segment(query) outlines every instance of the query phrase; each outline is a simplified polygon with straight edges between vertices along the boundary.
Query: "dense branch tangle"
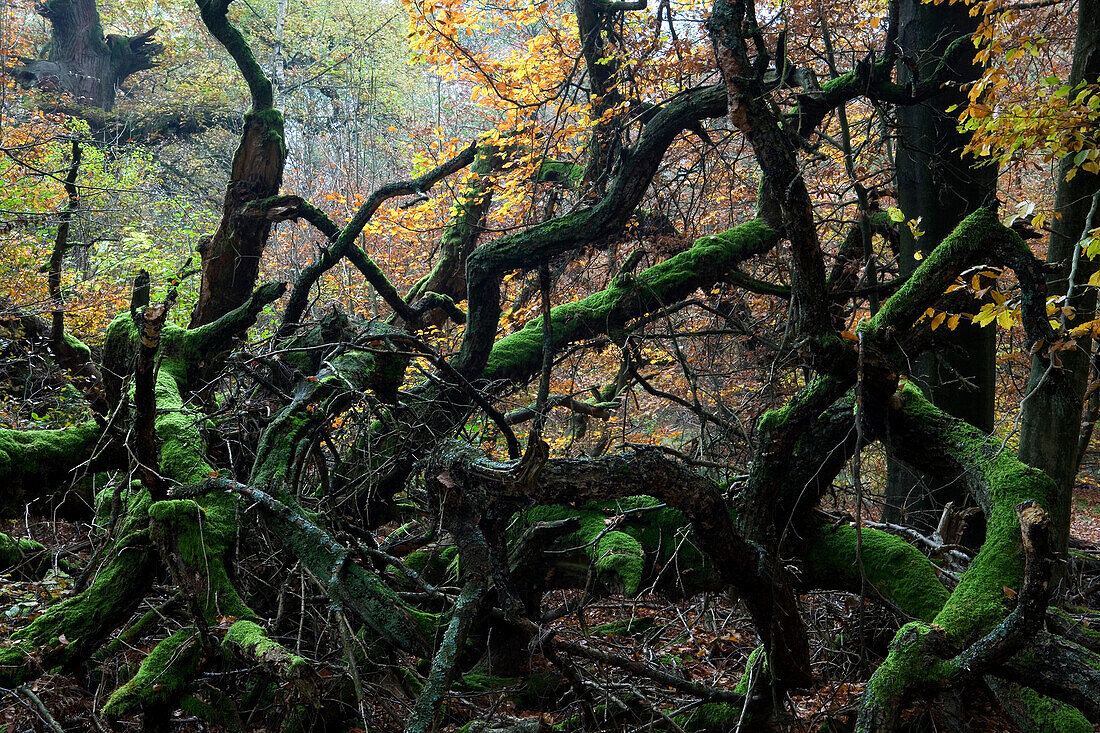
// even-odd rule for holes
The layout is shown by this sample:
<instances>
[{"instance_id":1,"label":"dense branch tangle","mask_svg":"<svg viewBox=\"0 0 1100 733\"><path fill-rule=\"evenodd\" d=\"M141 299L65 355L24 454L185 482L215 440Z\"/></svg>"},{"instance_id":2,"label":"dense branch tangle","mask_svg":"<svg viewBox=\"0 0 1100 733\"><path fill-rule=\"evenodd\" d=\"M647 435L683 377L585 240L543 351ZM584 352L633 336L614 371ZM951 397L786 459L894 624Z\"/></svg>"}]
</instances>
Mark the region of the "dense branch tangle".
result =
<instances>
[{"instance_id":1,"label":"dense branch tangle","mask_svg":"<svg viewBox=\"0 0 1100 733\"><path fill-rule=\"evenodd\" d=\"M361 697L364 672L398 697L409 731L429 731L448 713L452 684L473 669L522 674L540 654L575 692L578 727L600 725L620 710L595 710L584 662L608 665L718 707L726 724L776 725L775 700L816 685L800 593L814 588L855 592L909 620L867 685L857 725L862 731L892 730L915 695L937 696L961 685L1031 685L1022 719L1071 731L1100 720L1095 646L1082 628L1045 620L1058 560L1066 550L1067 504L1050 478L1016 460L1000 442L946 415L908 382L908 355L931 338L922 318L960 274L981 265L1009 268L1020 282L1023 323L1035 358L1049 367L1058 338L1046 319L1046 269L992 208L975 211L938 243L905 282L861 282L842 269L826 277L826 229L816 219L802 151L834 110L858 98L898 105L924 102L938 86L938 76L904 89L892 83L893 47L819 88L766 38L752 3L718 0L708 22L722 83L687 88L633 116L621 114L625 82L616 25L637 3L577 3L594 103L586 165L541 160L531 186L576 186L574 206L490 239L482 225L493 199L485 178L524 145L489 135L419 176L377 188L343 228L317 206L279 190L287 151L272 86L221 1L200 0L202 20L239 67L252 99L217 229L202 252L202 290L188 330L166 323L172 301L137 303L107 329L102 362L107 405L100 419L59 433L0 433L0 476L25 491L37 477L58 484L58 465L136 468L141 482L120 484L97 502L105 533L79 593L51 607L0 650L0 686L15 687L54 667L76 668L110 651L111 634L137 639L158 615L130 618L155 584L168 584L181 599L171 627L102 708L108 718L142 713L148 726L163 725L180 704L215 722L264 705L285 712L289 726L351 719L318 709L325 696ZM725 488L668 446L628 447L583 458L555 456L543 438L547 410L566 405L586 420L611 418L635 384L660 397L629 352L608 388L549 395L550 379L570 349L613 346L628 353L661 312L668 323L694 293L719 288L791 297L788 331L774 359L806 358L785 406L764 415L756 429L735 431L756 441L745 481ZM717 689L656 665L558 638L542 605L550 577L589 593L655 588L669 594L732 589L745 604L760 641L736 690ZM593 292L550 308L550 267L621 236L638 220L666 156L687 130L712 145L703 122L724 116L752 147L761 181L757 215L635 271L644 254L630 259ZM987 537L952 591L934 563L896 535L828 518L818 509L849 461L872 442L943 480L963 483L987 520ZM436 267L404 296L358 242L371 217L390 199L427 192L469 166L474 172L444 234ZM267 354L243 351L239 340L287 286L255 285L272 223L300 219L317 228L326 242L296 281ZM337 312L316 320L308 299L315 285L346 256L394 312L389 322L361 323ZM300 579L300 628L305 627L307 599L334 620L339 644L348 675L333 681L322 661L278 641L291 567ZM218 711L194 694L203 675L241 665L265 680L291 681L294 694L224 695ZM546 302L543 314L501 337L505 276L536 269ZM234 549L266 543L277 548L283 568L261 583L242 583ZM890 226L869 209L843 255L870 261L869 231ZM442 313L464 328L454 354L423 335ZM780 254L789 250L786 284L742 271ZM233 410L263 419L228 436L211 427ZM475 430L506 435L509 460L469 438ZM650 714L669 728L695 726L698 718L668 715L659 702ZM542 385L532 405L505 414L505 400L525 396L536 376ZM848 332L844 303L852 299L863 322ZM530 418L535 426L524 445L512 426ZM686 362L679 340L693 336L672 331L670 348ZM882 307L863 315L860 288ZM370 663L375 656L391 658L401 675ZM695 383L692 398L673 401L703 411ZM1035 654L1053 662L1040 675ZM491 639L483 659L476 639Z\"/></svg>"}]
</instances>

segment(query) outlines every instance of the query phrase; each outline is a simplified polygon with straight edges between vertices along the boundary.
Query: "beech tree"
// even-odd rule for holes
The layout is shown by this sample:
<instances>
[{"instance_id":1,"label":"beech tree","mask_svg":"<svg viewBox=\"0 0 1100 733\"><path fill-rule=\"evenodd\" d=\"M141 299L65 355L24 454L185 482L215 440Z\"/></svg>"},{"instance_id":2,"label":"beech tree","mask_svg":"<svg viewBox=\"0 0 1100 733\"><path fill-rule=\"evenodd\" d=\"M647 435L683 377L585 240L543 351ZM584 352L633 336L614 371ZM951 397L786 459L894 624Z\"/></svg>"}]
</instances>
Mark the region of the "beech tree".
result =
<instances>
[{"instance_id":1,"label":"beech tree","mask_svg":"<svg viewBox=\"0 0 1100 733\"><path fill-rule=\"evenodd\" d=\"M679 730L792 728L785 696L817 687L803 594L823 588L883 607L900 628L862 690L854 730L898 731L914 705L947 727L963 731L975 689L988 690L1023 731L1087 731L1100 721L1100 652L1093 609L1066 607L1059 589L1070 562L1069 521L1095 320L1095 262L1087 257L1099 186L1087 115L1097 107L1096 0L1081 0L1068 94L1081 109L1056 180L1058 218L1045 260L1027 242L1036 230L1003 223L991 168L979 168L968 141L996 130L955 130L958 115L995 119L974 89L973 40L1011 13L994 1L954 8L949 18L917 4L785 10L745 0L717 0L702 10L661 4L652 18L642 2L583 1L546 7L481 9L511 15L526 53L465 40L491 23L460 2L409 4L414 42L433 62L480 81L472 100L499 114L500 126L368 193L346 224L281 184L289 150L273 84L222 0L198 0L201 21L237 66L251 96L217 228L199 249L200 293L187 328L172 323L179 282L136 281L130 308L113 320L96 349L54 332L89 407L84 423L55 430L0 430L4 512L21 512L31 500L61 500L76 476L119 471L91 500L100 534L72 593L0 644L0 687L17 688L54 669L102 674L105 658L146 635L157 642L112 688L99 713L106 722L139 715L147 729L167 729L176 709L232 729L248 719L285 730L358 725L365 679L378 679L404 707L390 723L419 733L449 722L480 730L544 730L544 718L464 720L450 702L454 686L472 671L523 676L541 658L570 690L570 731L644 725ZM729 590L745 605L759 642L735 687L707 685L666 664L559 638L548 625L600 593L636 594L648 587L672 595ZM960 344L988 362L984 313L1013 327L1016 307L1032 363L1018 456L982 421L939 403L915 354L956 364ZM751 426L708 394L699 329L667 332L685 312L717 319L718 336L768 340L745 325L734 294L757 294L786 316L774 359L790 376L786 400ZM865 522L862 483L869 447L879 445L903 468L965 495L986 521L971 556L958 547L960 532ZM745 219L688 241L659 207L679 169L718 167L730 139L746 143L755 200ZM634 389L667 402L720 433L723 447L696 451L603 438L583 454L566 455L552 439L551 410L568 409L573 439L621 408ZM429 198L461 176L431 267L406 293L380 264L368 227L392 201ZM292 567L314 588L300 603L320 610L348 675L336 676L277 631ZM293 284L259 279L274 225L294 220L313 228L322 244ZM346 257L390 311L367 321L311 299L325 276ZM642 696L596 706L585 667L596 663L651 682L687 709ZM555 391L566 368L614 354L607 380L589 390ZM654 376L646 340L663 340L690 380L679 394ZM577 299L566 297L571 263L604 256L608 277ZM898 128L897 187L868 169ZM836 28L874 27L867 53L838 52ZM962 297L972 277L995 270L1016 283L983 290L993 304ZM824 509L843 473L857 488L853 516ZM204 674L246 667L249 684L198 687ZM838 179L856 202L838 222L825 213ZM630 55L647 37L672 62L651 68ZM33 543L0 537L6 565L41 550ZM137 613L156 585L173 589L165 606ZM546 607L550 587L579 590L560 610ZM737 440L752 460L736 467L727 462ZM532 205L496 228L491 216L518 210L523 199ZM243 580L245 563L258 564L263 583ZM840 174L827 169L814 164L835 154ZM259 320L266 340L246 341ZM522 36L539 21L547 33Z\"/></svg>"}]
</instances>

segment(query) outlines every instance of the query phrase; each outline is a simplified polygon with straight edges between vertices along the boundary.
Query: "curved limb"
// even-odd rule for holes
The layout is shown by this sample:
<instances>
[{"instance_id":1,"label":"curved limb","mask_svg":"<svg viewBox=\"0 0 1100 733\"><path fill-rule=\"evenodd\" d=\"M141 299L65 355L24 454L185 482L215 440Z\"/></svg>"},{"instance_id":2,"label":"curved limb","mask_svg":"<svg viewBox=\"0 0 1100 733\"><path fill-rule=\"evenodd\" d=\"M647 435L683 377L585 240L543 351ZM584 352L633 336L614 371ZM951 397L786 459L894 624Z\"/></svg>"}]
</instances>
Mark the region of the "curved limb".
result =
<instances>
[{"instance_id":1,"label":"curved limb","mask_svg":"<svg viewBox=\"0 0 1100 733\"><path fill-rule=\"evenodd\" d=\"M1043 473L1027 467L978 430L948 416L930 404L916 389L908 385L899 392L889 411L887 427L890 445L906 462L919 462L926 470L963 481L988 516L988 534L982 548L931 625L915 622L902 628L891 647L890 654L868 683L858 729L862 731L892 731L899 708L913 690L937 688L979 671L998 666L998 660L1018 649L1028 627L1035 625L1035 607L1045 608L1046 581L1040 572L1029 572L1028 553L1038 554L1027 539L1035 516L1020 508L1031 505L1045 518L1041 506L1050 502L1056 487ZM1017 610L1009 612L1005 587L1016 589Z\"/></svg>"}]
</instances>

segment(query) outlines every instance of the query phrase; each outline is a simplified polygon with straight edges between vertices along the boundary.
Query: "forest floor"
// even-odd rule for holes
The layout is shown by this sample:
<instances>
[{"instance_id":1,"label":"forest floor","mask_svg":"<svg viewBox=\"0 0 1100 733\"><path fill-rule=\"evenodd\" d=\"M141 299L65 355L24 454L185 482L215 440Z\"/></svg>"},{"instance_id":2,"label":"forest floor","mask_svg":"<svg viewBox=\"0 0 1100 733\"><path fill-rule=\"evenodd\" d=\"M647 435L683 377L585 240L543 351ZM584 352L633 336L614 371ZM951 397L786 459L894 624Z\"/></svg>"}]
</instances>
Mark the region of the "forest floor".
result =
<instances>
[{"instance_id":1,"label":"forest floor","mask_svg":"<svg viewBox=\"0 0 1100 733\"><path fill-rule=\"evenodd\" d=\"M652 663L689 679L716 687L734 688L757 641L744 608L728 595L706 595L675 602L651 594L634 598L606 597L553 623L554 632L563 640L596 646L615 655ZM852 724L864 681L882 658L897 623L883 608L837 592L804 595L814 648L815 674L831 681L809 695L792 697L784 703L791 722L783 726L795 733L824 730L827 721L842 731ZM141 730L138 718L107 725L92 714L160 637L150 637L97 668L103 673L97 682L71 674L46 674L18 691L0 690L0 733ZM72 593L73 578L63 571L65 559L86 560L91 547L88 524L28 518L0 522L0 530L14 537L30 537L49 547L54 560L42 579L30 580L18 570L0 575L0 643L36 617L49 604ZM463 720L511 720L539 718L552 725L578 713L568 686L542 657L537 657L530 678L513 680L468 673L456 686L456 695L450 702L453 722L441 730L457 731ZM642 714L658 717L687 713L697 704L613 668L588 664L584 670L594 704L626 700ZM1100 468L1085 472L1075 491L1071 533L1074 538L1100 547ZM361 708L360 730L397 731L393 691L381 684L363 697L370 701ZM988 701L978 703L979 716L971 722L975 733L990 733L1016 730ZM176 710L170 730L181 732L224 731ZM344 674L339 653L316 659L334 675ZM548 608L570 600L570 592L552 592L545 600ZM250 733L270 728L245 724ZM203 683L214 686L224 682L212 679Z\"/></svg>"}]
</instances>

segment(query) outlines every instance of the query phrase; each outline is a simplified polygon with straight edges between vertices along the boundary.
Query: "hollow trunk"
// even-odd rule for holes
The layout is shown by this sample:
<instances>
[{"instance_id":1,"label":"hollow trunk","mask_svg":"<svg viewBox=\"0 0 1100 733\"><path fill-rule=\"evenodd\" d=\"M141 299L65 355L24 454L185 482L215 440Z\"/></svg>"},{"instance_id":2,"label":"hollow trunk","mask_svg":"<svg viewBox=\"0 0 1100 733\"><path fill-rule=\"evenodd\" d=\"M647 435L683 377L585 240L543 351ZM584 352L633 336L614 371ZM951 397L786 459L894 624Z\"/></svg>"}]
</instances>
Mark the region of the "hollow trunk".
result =
<instances>
[{"instance_id":1,"label":"hollow trunk","mask_svg":"<svg viewBox=\"0 0 1100 733\"><path fill-rule=\"evenodd\" d=\"M79 103L110 111L113 107L117 88L130 74L153 67L155 57L164 48L151 40L156 28L134 36L104 34L95 0L50 0L37 6L37 11L51 24L51 39L41 59L26 60L16 76L23 85L64 91L73 95Z\"/></svg>"}]
</instances>

